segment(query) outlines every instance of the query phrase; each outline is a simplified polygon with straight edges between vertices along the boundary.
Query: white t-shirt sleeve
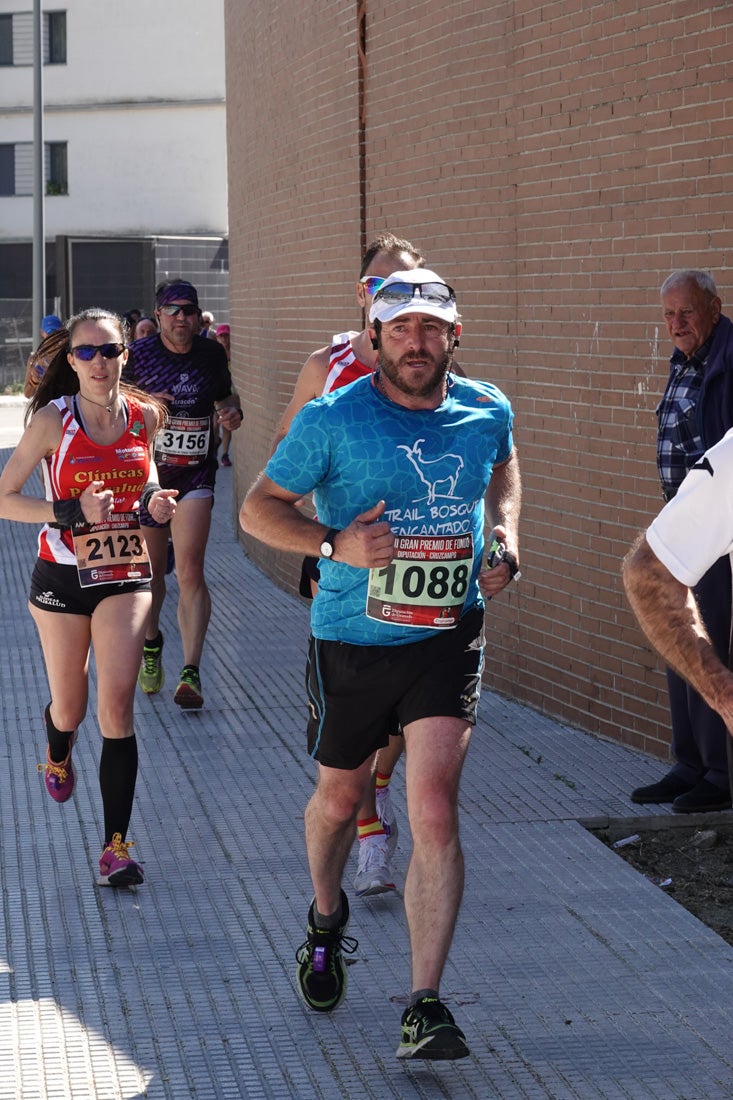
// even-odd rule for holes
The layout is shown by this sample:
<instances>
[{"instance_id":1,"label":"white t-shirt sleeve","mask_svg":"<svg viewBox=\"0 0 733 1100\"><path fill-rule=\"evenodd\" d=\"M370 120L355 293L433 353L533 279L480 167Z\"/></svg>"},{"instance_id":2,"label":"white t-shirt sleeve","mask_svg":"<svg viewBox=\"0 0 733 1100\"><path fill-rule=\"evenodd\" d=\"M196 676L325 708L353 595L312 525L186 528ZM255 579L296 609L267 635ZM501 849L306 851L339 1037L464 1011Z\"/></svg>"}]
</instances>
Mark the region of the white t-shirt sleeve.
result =
<instances>
[{"instance_id":1,"label":"white t-shirt sleeve","mask_svg":"<svg viewBox=\"0 0 733 1100\"><path fill-rule=\"evenodd\" d=\"M653 552L679 582L692 588L719 558L733 551L733 428L724 438L704 455L689 472L676 495L663 509L646 532L647 541Z\"/></svg>"}]
</instances>

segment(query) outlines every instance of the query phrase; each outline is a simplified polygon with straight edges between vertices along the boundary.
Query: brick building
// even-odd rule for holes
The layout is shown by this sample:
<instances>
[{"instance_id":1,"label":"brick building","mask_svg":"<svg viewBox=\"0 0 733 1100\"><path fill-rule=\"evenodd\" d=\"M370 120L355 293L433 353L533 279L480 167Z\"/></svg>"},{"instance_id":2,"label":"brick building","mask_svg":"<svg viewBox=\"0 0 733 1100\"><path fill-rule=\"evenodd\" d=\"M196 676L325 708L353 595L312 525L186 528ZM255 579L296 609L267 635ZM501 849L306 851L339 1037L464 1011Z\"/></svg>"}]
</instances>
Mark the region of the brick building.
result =
<instances>
[{"instance_id":1,"label":"brick building","mask_svg":"<svg viewBox=\"0 0 733 1100\"><path fill-rule=\"evenodd\" d=\"M273 431L306 355L346 327L360 327L353 290L363 244L385 228L412 239L457 291L464 327L459 359L469 374L495 381L512 398L525 487L522 582L488 608L487 684L579 727L664 755L669 743L664 677L627 608L619 575L621 556L661 505L655 467L655 408L667 375L669 350L657 289L670 270L686 265L710 268L717 280L726 313L733 310L731 173L733 165L729 67L733 42L733 7L728 3L555 0L420 2L306 0L295 8L284 0L226 0L226 23L231 283L234 371L247 413L246 447L238 440L236 479L239 500L267 458ZM297 562L246 539L247 552L283 585L294 586Z\"/></svg>"}]
</instances>

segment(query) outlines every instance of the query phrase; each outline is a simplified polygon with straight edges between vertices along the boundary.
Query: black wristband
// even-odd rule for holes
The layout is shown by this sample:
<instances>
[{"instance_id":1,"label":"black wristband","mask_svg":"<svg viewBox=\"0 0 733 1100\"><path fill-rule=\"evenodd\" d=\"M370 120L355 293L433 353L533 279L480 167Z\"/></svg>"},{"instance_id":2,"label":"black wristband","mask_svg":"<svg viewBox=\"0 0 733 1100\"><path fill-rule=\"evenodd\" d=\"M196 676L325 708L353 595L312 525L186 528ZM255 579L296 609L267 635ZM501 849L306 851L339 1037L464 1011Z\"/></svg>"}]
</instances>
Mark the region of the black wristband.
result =
<instances>
[{"instance_id":1,"label":"black wristband","mask_svg":"<svg viewBox=\"0 0 733 1100\"><path fill-rule=\"evenodd\" d=\"M517 559L513 552L505 549L501 560L508 565L512 579L518 578L520 575Z\"/></svg>"},{"instance_id":2,"label":"black wristband","mask_svg":"<svg viewBox=\"0 0 733 1100\"><path fill-rule=\"evenodd\" d=\"M140 497L140 504L147 510L149 510L149 505L152 495L160 491L162 487L158 483L151 481L147 482L142 491Z\"/></svg>"},{"instance_id":3,"label":"black wristband","mask_svg":"<svg viewBox=\"0 0 733 1100\"><path fill-rule=\"evenodd\" d=\"M55 526L62 528L71 528L76 525L81 524L85 524L88 522L83 512L80 499L72 499L58 500L53 502L53 509L55 520Z\"/></svg>"}]
</instances>

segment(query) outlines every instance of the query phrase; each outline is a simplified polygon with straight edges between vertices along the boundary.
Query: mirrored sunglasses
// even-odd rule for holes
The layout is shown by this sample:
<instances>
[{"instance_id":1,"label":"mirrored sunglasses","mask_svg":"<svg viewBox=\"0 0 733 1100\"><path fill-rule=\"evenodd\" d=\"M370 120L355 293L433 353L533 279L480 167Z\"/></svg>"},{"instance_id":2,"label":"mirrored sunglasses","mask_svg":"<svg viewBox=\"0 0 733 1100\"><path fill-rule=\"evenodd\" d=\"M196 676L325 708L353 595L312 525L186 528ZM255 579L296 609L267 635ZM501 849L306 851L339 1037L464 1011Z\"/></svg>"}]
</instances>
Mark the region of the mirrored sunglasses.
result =
<instances>
[{"instance_id":1,"label":"mirrored sunglasses","mask_svg":"<svg viewBox=\"0 0 733 1100\"><path fill-rule=\"evenodd\" d=\"M365 276L358 281L364 286L367 293L373 296L382 285L387 277Z\"/></svg>"},{"instance_id":2,"label":"mirrored sunglasses","mask_svg":"<svg viewBox=\"0 0 733 1100\"><path fill-rule=\"evenodd\" d=\"M106 343L101 345L79 345L71 349L71 353L80 360L86 362L92 361L99 352L104 359L112 359L120 356L123 352L126 346L124 343Z\"/></svg>"},{"instance_id":3,"label":"mirrored sunglasses","mask_svg":"<svg viewBox=\"0 0 733 1100\"><path fill-rule=\"evenodd\" d=\"M179 312L187 317L198 313L198 307L192 304L187 304L183 305L166 305L159 307L159 312L168 316L173 317L177 316Z\"/></svg>"},{"instance_id":4,"label":"mirrored sunglasses","mask_svg":"<svg viewBox=\"0 0 733 1100\"><path fill-rule=\"evenodd\" d=\"M381 301L392 304L411 302L416 297L432 304L441 304L446 305L451 302L455 302L455 294L452 288L443 283L433 282L421 284L395 282L380 288L374 295L376 301Z\"/></svg>"}]
</instances>

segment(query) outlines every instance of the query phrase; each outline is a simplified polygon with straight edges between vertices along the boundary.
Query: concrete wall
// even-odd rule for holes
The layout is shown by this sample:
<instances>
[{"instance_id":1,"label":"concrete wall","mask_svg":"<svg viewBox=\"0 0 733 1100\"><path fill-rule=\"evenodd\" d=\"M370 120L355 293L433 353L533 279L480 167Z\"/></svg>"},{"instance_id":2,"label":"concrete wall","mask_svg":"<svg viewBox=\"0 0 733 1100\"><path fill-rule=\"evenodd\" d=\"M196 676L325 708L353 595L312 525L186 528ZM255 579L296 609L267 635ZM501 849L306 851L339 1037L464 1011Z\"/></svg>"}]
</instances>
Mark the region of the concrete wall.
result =
<instances>
[{"instance_id":1,"label":"concrete wall","mask_svg":"<svg viewBox=\"0 0 733 1100\"><path fill-rule=\"evenodd\" d=\"M627 609L619 576L620 557L661 505L655 470L655 407L664 386L669 349L659 307L658 286L672 268L697 265L712 269L726 307L733 298L730 86L726 71L733 42L733 8L727 3L564 2L459 0L453 3L305 0L297 9L281 0L226 1L232 336L236 381L248 413L246 443L236 448L239 497L264 463L273 431L303 360L336 331L360 325L353 291L363 240L386 228L412 239L456 289L465 326L459 356L467 372L497 382L512 399L524 476L523 581L488 608L487 684L562 719L661 755L669 741L664 677ZM247 549L279 582L292 586L299 563L247 540ZM365 61L360 70L360 26L365 32Z\"/></svg>"}]
</instances>

